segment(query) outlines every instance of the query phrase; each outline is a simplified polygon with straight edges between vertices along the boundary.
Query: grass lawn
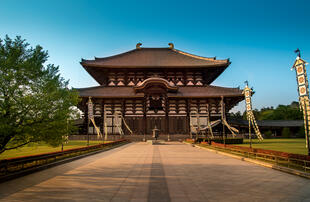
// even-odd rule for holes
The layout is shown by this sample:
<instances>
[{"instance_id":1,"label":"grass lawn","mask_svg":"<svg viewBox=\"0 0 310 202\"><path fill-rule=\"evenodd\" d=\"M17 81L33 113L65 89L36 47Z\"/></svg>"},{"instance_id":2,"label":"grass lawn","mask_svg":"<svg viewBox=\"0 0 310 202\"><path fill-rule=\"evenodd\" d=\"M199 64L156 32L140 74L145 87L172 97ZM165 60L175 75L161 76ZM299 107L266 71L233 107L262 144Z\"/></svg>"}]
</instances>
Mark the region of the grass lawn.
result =
<instances>
[{"instance_id":1,"label":"grass lawn","mask_svg":"<svg viewBox=\"0 0 310 202\"><path fill-rule=\"evenodd\" d=\"M285 152L299 154L303 154L307 155L307 150L305 146L305 139L299 139L295 138L297 139L265 139L261 142L260 142L256 139L252 140L252 144L253 148L258 148L272 150ZM244 139L244 144L236 144L239 146L248 146L249 148L249 141L248 139Z\"/></svg>"},{"instance_id":2,"label":"grass lawn","mask_svg":"<svg viewBox=\"0 0 310 202\"><path fill-rule=\"evenodd\" d=\"M51 152L61 151L61 145L57 147L52 147L46 144L42 143L32 143L30 144L29 144L17 149L11 150L6 151L1 154L0 155L0 159L3 159L15 157L32 155ZM77 148L80 147L87 146L87 141L71 140L73 141L70 141L66 144L64 144L64 150L67 149ZM90 145L102 144L102 139L101 141L90 141Z\"/></svg>"}]
</instances>

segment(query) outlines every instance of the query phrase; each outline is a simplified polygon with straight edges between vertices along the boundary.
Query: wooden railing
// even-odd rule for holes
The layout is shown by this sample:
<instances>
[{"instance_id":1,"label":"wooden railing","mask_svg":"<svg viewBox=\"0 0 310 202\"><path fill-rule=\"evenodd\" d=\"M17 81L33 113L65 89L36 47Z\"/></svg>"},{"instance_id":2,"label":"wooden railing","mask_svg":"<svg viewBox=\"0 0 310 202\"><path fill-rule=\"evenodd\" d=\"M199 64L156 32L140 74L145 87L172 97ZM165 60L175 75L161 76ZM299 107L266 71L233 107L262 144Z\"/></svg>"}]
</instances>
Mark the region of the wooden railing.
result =
<instances>
[{"instance_id":1,"label":"wooden railing","mask_svg":"<svg viewBox=\"0 0 310 202\"><path fill-rule=\"evenodd\" d=\"M3 176L21 171L37 167L55 162L66 158L78 156L88 153L110 148L114 146L124 144L129 142L129 141L125 139L115 141L91 146L69 149L63 151L47 153L22 157L12 158L1 160L0 161L0 177Z\"/></svg>"},{"instance_id":2,"label":"wooden railing","mask_svg":"<svg viewBox=\"0 0 310 202\"><path fill-rule=\"evenodd\" d=\"M200 144L200 146L206 147L212 149L213 149L224 152L229 153L247 158L255 159L273 164L284 167L300 170L305 172L310 173L310 161L306 155L297 155L293 154L289 155L291 153L279 152L270 150L256 149L252 149L247 147L235 146L227 145L216 143L215 143L211 145L205 144ZM278 155L280 154L289 154L287 155Z\"/></svg>"}]
</instances>

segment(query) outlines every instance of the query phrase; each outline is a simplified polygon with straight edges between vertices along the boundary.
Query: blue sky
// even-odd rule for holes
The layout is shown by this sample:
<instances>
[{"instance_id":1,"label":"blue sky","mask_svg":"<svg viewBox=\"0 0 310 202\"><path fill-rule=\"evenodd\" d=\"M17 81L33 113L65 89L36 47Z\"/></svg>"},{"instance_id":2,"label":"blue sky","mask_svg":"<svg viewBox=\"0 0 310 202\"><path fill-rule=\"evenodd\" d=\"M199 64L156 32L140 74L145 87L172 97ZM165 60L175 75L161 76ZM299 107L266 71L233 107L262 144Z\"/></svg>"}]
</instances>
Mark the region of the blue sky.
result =
<instances>
[{"instance_id":1,"label":"blue sky","mask_svg":"<svg viewBox=\"0 0 310 202\"><path fill-rule=\"evenodd\" d=\"M144 47L168 47L168 42L173 42L176 49L203 56L209 57L216 56L220 59L229 58L232 62L231 66L212 84L229 87L243 87L246 79L256 92L253 98L253 104L255 108L288 104L298 99L295 75L290 69L296 57L293 51L298 47L302 52L303 59L310 61L310 1L301 1L297 0L287 1L258 0L210 1L133 1L55 0L29 0L25 1L17 0L0 0L0 39L7 34L12 38L19 34L33 46L40 44L44 49L49 51L49 62L60 66L61 75L66 79L70 79L70 85L74 87L86 87L98 85L79 64L81 58L90 59L95 56L100 57L108 56L134 49L137 42L142 42ZM242 101L234 110L244 110L244 105Z\"/></svg>"}]
</instances>

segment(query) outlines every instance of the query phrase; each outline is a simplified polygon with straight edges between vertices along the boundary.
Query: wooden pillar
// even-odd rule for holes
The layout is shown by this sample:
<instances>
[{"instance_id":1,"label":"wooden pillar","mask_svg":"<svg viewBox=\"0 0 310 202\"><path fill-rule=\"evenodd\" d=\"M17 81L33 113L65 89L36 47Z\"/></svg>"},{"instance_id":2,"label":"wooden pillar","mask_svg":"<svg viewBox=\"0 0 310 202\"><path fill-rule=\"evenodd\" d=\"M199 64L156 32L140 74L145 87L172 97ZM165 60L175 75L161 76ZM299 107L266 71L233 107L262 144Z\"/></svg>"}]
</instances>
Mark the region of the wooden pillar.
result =
<instances>
[{"instance_id":1,"label":"wooden pillar","mask_svg":"<svg viewBox=\"0 0 310 202\"><path fill-rule=\"evenodd\" d=\"M147 75L145 71L143 71L143 79L146 80L147 79Z\"/></svg>"},{"instance_id":2,"label":"wooden pillar","mask_svg":"<svg viewBox=\"0 0 310 202\"><path fill-rule=\"evenodd\" d=\"M129 81L128 80L128 71L126 70L124 70L124 85L127 86L128 86Z\"/></svg>"},{"instance_id":3,"label":"wooden pillar","mask_svg":"<svg viewBox=\"0 0 310 202\"><path fill-rule=\"evenodd\" d=\"M197 120L197 124L198 132L196 134L196 140L198 140L200 133L200 114L201 110L200 103L200 99L198 99L197 102L197 114L198 112Z\"/></svg>"},{"instance_id":4,"label":"wooden pillar","mask_svg":"<svg viewBox=\"0 0 310 202\"><path fill-rule=\"evenodd\" d=\"M121 114L125 122L125 99L122 99L121 112ZM122 118L121 120L121 127L124 134L125 136L125 128L123 123L122 125Z\"/></svg>"},{"instance_id":5,"label":"wooden pillar","mask_svg":"<svg viewBox=\"0 0 310 202\"><path fill-rule=\"evenodd\" d=\"M114 115L113 117L114 113L114 106L115 108L114 103L114 99L113 99L111 104L111 108L112 120L112 136L114 139Z\"/></svg>"},{"instance_id":6,"label":"wooden pillar","mask_svg":"<svg viewBox=\"0 0 310 202\"><path fill-rule=\"evenodd\" d=\"M207 77L207 70L204 70L202 74L202 78L203 86L207 86L208 84L205 82Z\"/></svg>"},{"instance_id":7,"label":"wooden pillar","mask_svg":"<svg viewBox=\"0 0 310 202\"><path fill-rule=\"evenodd\" d=\"M191 101L188 99L186 99L186 110L187 114L186 119L187 117L187 131L190 137L191 139L192 137L192 136L190 124L190 107Z\"/></svg>"},{"instance_id":8,"label":"wooden pillar","mask_svg":"<svg viewBox=\"0 0 310 202\"><path fill-rule=\"evenodd\" d=\"M222 131L223 141L225 145L226 134L225 133L225 129L224 120L226 119L225 112L225 105L224 98L225 97L221 96L221 109L222 123L223 128Z\"/></svg>"},{"instance_id":9,"label":"wooden pillar","mask_svg":"<svg viewBox=\"0 0 310 202\"><path fill-rule=\"evenodd\" d=\"M89 135L89 126L88 122L89 124L88 110L87 101L84 103L85 107L85 113L84 111L85 122L84 120L86 130L86 134ZM86 100L88 99L86 98L85 98Z\"/></svg>"},{"instance_id":10,"label":"wooden pillar","mask_svg":"<svg viewBox=\"0 0 310 202\"><path fill-rule=\"evenodd\" d=\"M143 141L146 141L146 138L145 138L147 131L147 118L146 120L147 116L146 118L147 107L146 104L147 106L147 96L145 95L143 99L143 125L144 129L142 130L144 130L144 134Z\"/></svg>"},{"instance_id":11,"label":"wooden pillar","mask_svg":"<svg viewBox=\"0 0 310 202\"><path fill-rule=\"evenodd\" d=\"M169 126L169 113L168 115L169 111L169 102L168 97L169 96L165 95L165 115L166 119L165 124L166 122L165 126L166 124L166 133L168 136L168 141L170 141L170 137Z\"/></svg>"},{"instance_id":12,"label":"wooden pillar","mask_svg":"<svg viewBox=\"0 0 310 202\"><path fill-rule=\"evenodd\" d=\"M211 125L210 112L210 108L208 100L207 101L207 124L210 125ZM206 130L207 132L208 130L208 135L206 131L205 135L206 133L206 136L210 137L208 136L212 134L210 134L211 132L210 129Z\"/></svg>"},{"instance_id":13,"label":"wooden pillar","mask_svg":"<svg viewBox=\"0 0 310 202\"><path fill-rule=\"evenodd\" d=\"M163 74L164 72L164 77L163 75L164 79L166 79L168 82L167 70L165 68Z\"/></svg>"},{"instance_id":14,"label":"wooden pillar","mask_svg":"<svg viewBox=\"0 0 310 202\"><path fill-rule=\"evenodd\" d=\"M187 77L187 71L185 71L187 70L183 71L183 76L184 86L188 85L187 84L187 80L188 82Z\"/></svg>"},{"instance_id":15,"label":"wooden pillar","mask_svg":"<svg viewBox=\"0 0 310 202\"><path fill-rule=\"evenodd\" d=\"M102 134L104 134L104 120L105 122L104 117L104 99L102 99L101 102L101 118L100 129Z\"/></svg>"}]
</instances>

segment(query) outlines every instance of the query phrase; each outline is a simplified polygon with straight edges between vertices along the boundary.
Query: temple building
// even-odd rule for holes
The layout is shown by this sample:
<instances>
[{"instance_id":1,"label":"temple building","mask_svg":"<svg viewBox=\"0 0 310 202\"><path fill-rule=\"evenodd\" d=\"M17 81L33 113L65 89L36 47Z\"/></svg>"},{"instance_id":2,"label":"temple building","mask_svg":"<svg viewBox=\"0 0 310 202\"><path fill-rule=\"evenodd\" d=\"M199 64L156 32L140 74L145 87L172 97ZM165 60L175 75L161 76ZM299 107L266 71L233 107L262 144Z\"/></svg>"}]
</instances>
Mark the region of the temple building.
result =
<instances>
[{"instance_id":1,"label":"temple building","mask_svg":"<svg viewBox=\"0 0 310 202\"><path fill-rule=\"evenodd\" d=\"M168 138L173 140L190 137L199 129L212 125L214 134L222 135L225 131L224 124L215 124L225 122L225 116L231 108L244 99L241 88L229 88L210 85L230 64L229 59L219 60L214 57L201 57L175 49L171 42L167 48L143 48L139 42L135 49L117 55L89 60L82 59L81 64L90 75L100 84L96 87L82 88L77 89L81 100L78 106L84 113L84 119L80 133L85 134L96 134L93 126L88 119L88 102L92 101L94 120L102 134L108 133L109 137L121 135L120 128L126 137L133 137L137 140L150 139L153 128L158 128L161 139ZM117 118L114 114L119 114L123 118Z\"/></svg>"}]
</instances>

